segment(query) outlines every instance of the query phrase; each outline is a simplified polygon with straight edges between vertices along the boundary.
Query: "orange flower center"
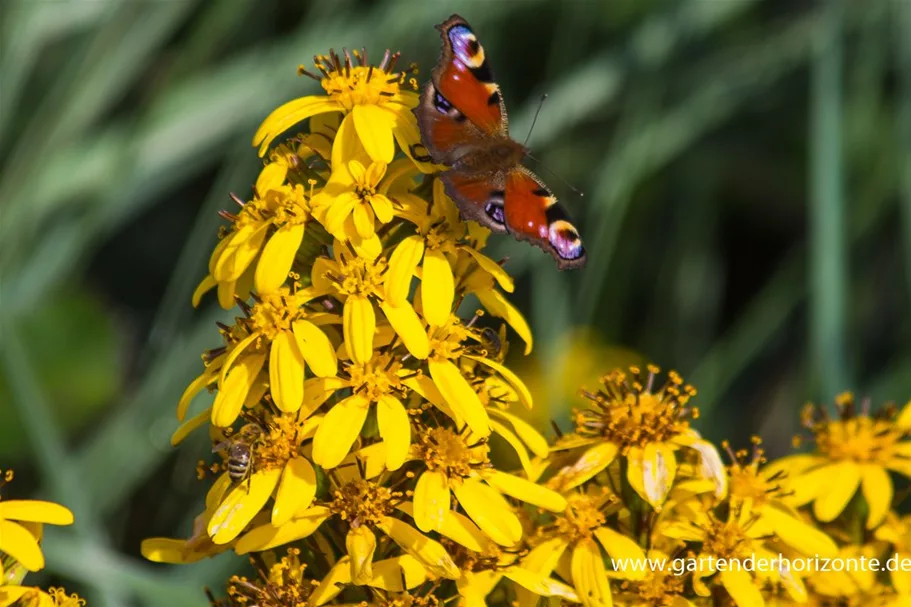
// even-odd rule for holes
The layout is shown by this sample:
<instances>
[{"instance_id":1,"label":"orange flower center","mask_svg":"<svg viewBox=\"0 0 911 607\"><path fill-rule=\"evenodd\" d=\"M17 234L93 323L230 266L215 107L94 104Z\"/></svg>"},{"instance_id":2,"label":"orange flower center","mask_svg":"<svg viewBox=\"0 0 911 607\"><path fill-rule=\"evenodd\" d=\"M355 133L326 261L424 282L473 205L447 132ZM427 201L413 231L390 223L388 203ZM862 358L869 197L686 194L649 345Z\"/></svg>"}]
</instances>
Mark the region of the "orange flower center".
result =
<instances>
[{"instance_id":1,"label":"orange flower center","mask_svg":"<svg viewBox=\"0 0 911 607\"><path fill-rule=\"evenodd\" d=\"M382 395L399 395L403 390L403 386L398 374L403 365L389 354L383 354L372 358L369 362L362 364L353 364L348 367L348 371L353 391L364 395L372 402L377 402Z\"/></svg>"},{"instance_id":2,"label":"orange flower center","mask_svg":"<svg viewBox=\"0 0 911 607\"><path fill-rule=\"evenodd\" d=\"M488 450L485 440L473 445L468 445L465 441L463 436L445 428L436 428L423 429L418 432L416 445L420 456L430 470L444 472L448 478L465 478L471 475L473 469L487 468L490 464L487 454Z\"/></svg>"},{"instance_id":3,"label":"orange flower center","mask_svg":"<svg viewBox=\"0 0 911 607\"><path fill-rule=\"evenodd\" d=\"M591 537L594 530L605 525L606 519L598 500L590 496L584 495L577 495L569 498L569 505L562 515L558 516L556 520L556 528L559 534L572 543Z\"/></svg>"},{"instance_id":4,"label":"orange flower center","mask_svg":"<svg viewBox=\"0 0 911 607\"><path fill-rule=\"evenodd\" d=\"M330 505L330 509L353 526L364 524L376 525L392 512L395 506L401 499L404 494L381 486L374 482L358 479L342 486L334 492L334 499Z\"/></svg>"}]
</instances>

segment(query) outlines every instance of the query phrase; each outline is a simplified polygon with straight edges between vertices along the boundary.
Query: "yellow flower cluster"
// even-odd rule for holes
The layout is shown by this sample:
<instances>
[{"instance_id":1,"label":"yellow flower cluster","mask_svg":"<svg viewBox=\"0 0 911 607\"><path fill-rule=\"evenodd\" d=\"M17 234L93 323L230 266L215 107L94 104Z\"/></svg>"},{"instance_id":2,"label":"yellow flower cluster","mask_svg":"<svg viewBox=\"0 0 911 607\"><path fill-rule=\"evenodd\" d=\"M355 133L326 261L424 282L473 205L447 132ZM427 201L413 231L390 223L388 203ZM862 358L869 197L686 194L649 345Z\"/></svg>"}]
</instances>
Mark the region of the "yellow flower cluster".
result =
<instances>
[{"instance_id":1,"label":"yellow flower cluster","mask_svg":"<svg viewBox=\"0 0 911 607\"><path fill-rule=\"evenodd\" d=\"M40 545L43 534L43 524L68 525L73 523L73 515L68 509L56 503L37 500L17 500L0 498L0 607L15 605L22 607L77 607L85 604L76 594L67 595L64 589L52 587L45 591L40 588L21 585L27 573L44 569L45 561ZM13 470L0 471L0 490L13 479Z\"/></svg>"},{"instance_id":2,"label":"yellow flower cluster","mask_svg":"<svg viewBox=\"0 0 911 607\"><path fill-rule=\"evenodd\" d=\"M252 142L268 157L250 198L230 213L193 304L214 288L221 306L239 310L233 324L218 325L223 344L205 353L201 374L189 384L178 404L174 445L204 427L212 441L215 463L201 462L197 473L210 484L204 506L187 538L150 538L141 545L144 556L155 562L190 563L227 551L249 556L257 576L230 578L226 598L209 597L213 605L279 607L351 604L393 607L510 605L532 607L539 603L611 606L910 605L911 575L820 571L783 565L813 559L911 557L911 521L896 514L890 471L911 478L911 407L874 416L843 396L835 421L810 408L804 417L817 451L767 463L757 438L751 452L724 446L729 462L692 427L696 390L673 371L660 381L657 367L618 369L604 376L598 392L582 391L586 406L573 413L573 430L550 443L510 408L532 406L532 394L506 363L508 325L531 350L529 326L504 295L513 291L512 277L484 252L488 230L463 221L422 155L414 116L416 80L395 69L396 54L372 67L363 51L316 57L315 68L326 95L305 97L281 106L266 119ZM491 459L492 440L514 452L519 470L503 471ZM192 402L203 392L215 393L210 405L190 417ZM270 148L278 136L307 119L307 129ZM490 316L506 321L494 329Z\"/></svg>"}]
</instances>

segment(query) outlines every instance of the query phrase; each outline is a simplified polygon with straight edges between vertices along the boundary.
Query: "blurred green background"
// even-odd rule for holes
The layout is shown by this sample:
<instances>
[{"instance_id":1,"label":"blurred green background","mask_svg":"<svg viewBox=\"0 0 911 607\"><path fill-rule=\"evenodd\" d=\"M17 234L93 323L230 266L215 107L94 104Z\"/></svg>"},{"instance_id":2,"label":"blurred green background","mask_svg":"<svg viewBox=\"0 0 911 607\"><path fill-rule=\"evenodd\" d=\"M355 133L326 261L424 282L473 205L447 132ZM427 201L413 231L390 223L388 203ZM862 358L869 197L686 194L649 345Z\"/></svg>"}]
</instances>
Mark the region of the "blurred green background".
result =
<instances>
[{"instance_id":1,"label":"blurred green background","mask_svg":"<svg viewBox=\"0 0 911 607\"><path fill-rule=\"evenodd\" d=\"M5 1L0 7L0 260L3 332L0 372L0 467L18 470L6 497L38 496L63 502L76 512L77 525L46 534L47 569L30 583L62 582L98 605L204 605L203 584L219 589L243 559L229 555L180 569L152 566L139 557L139 540L150 535L187 536L205 488L194 479L194 464L209 451L202 435L173 451L168 445L178 395L201 368L200 352L219 343L214 321L230 316L212 305L193 311L189 296L204 272L230 190L246 195L261 165L249 141L257 125L278 103L319 90L315 82L295 76L296 66L331 48L366 46L374 58L389 46L421 66L423 80L438 59L439 36L432 26L457 11L474 24L504 92L515 138L524 139L542 92L549 95L530 139L533 152L554 172L586 193L582 199L544 169L538 169L579 223L591 257L585 270L561 274L545 254L504 237L491 239L493 251L519 279L515 300L530 320L538 342L532 359L512 361L536 391L541 429L549 418L564 420L579 382L592 386L598 373L645 357L680 372L699 389L700 427L709 438L743 444L750 433L761 431L773 455L785 452L805 400L827 401L844 388L879 402L908 400L911 383L911 3L721 0L499 1L495 2L210 0Z\"/></svg>"}]
</instances>

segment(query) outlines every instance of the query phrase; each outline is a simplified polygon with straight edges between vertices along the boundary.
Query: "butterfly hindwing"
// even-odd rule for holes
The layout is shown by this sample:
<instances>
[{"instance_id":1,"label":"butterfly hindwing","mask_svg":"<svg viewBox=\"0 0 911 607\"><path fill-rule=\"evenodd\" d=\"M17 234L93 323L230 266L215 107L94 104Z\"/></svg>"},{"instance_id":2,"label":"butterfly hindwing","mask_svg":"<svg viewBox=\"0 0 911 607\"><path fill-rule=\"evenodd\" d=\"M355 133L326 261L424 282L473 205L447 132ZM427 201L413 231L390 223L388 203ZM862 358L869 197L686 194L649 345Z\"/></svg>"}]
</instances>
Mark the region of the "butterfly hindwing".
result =
<instances>
[{"instance_id":1,"label":"butterfly hindwing","mask_svg":"<svg viewBox=\"0 0 911 607\"><path fill-rule=\"evenodd\" d=\"M505 176L504 212L506 227L517 239L526 240L542 248L554 257L560 269L580 267L585 263L586 255L579 233L569 218L565 210L538 177L523 167L519 166Z\"/></svg>"},{"instance_id":2,"label":"butterfly hindwing","mask_svg":"<svg viewBox=\"0 0 911 607\"><path fill-rule=\"evenodd\" d=\"M465 218L476 221L495 232L506 232L507 228L505 224L505 174L483 175L474 175L452 171L447 171L439 177L443 182L447 195L454 200Z\"/></svg>"}]
</instances>

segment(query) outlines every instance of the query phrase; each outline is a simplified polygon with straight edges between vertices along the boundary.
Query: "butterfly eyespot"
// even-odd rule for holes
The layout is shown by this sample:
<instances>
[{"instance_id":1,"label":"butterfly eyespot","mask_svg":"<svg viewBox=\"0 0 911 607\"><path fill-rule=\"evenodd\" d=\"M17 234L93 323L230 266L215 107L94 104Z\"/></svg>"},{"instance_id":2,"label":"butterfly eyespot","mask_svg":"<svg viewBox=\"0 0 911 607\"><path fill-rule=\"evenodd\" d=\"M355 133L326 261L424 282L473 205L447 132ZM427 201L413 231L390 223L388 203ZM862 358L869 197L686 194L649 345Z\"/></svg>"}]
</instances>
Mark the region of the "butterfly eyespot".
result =
<instances>
[{"instance_id":1,"label":"butterfly eyespot","mask_svg":"<svg viewBox=\"0 0 911 607\"><path fill-rule=\"evenodd\" d=\"M548 232L548 240L557 252L560 258L567 260L572 260L580 258L584 253L584 249L578 233L574 227L567 221L560 220L552 223L549 227Z\"/></svg>"},{"instance_id":2,"label":"butterfly eyespot","mask_svg":"<svg viewBox=\"0 0 911 607\"><path fill-rule=\"evenodd\" d=\"M505 225L504 197L504 192L500 191L495 191L491 193L491 197L485 206L484 210L488 217L498 224Z\"/></svg>"}]
</instances>

